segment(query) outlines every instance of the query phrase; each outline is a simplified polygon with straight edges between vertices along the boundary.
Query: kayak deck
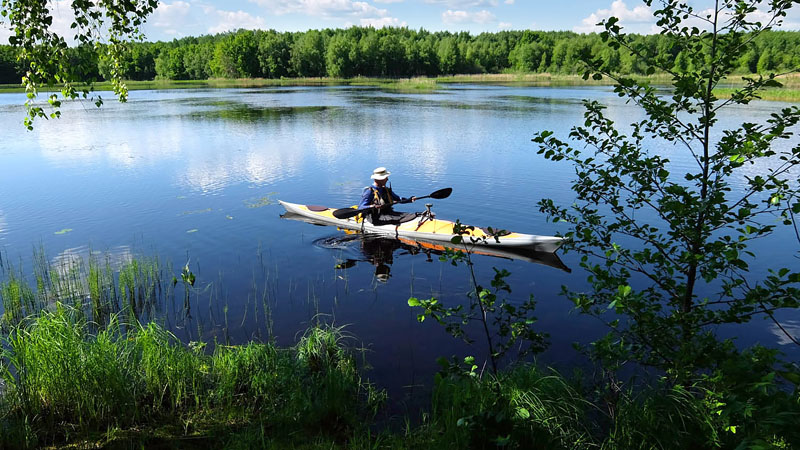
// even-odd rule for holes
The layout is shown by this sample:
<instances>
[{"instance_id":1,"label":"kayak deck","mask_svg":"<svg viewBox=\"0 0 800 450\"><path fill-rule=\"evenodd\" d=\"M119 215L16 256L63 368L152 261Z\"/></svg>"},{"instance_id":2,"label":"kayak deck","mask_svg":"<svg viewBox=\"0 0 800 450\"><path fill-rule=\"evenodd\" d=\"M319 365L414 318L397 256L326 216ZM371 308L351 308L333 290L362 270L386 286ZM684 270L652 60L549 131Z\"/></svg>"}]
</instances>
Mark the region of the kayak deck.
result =
<instances>
[{"instance_id":1,"label":"kayak deck","mask_svg":"<svg viewBox=\"0 0 800 450\"><path fill-rule=\"evenodd\" d=\"M406 222L398 224L375 225L362 219L361 215L346 219L340 219L333 216L334 209L322 206L296 204L278 200L288 213L296 214L324 224L334 225L341 228L362 231L368 233L375 233L396 238L409 238L420 239L433 242L445 242L450 243L452 238L458 235L453 233L455 222L428 217L424 215ZM553 253L563 244L563 238L554 236L543 236L509 232L496 238L480 227L471 227L462 235L465 243L469 244L472 240L477 246L525 248L541 252Z\"/></svg>"}]
</instances>

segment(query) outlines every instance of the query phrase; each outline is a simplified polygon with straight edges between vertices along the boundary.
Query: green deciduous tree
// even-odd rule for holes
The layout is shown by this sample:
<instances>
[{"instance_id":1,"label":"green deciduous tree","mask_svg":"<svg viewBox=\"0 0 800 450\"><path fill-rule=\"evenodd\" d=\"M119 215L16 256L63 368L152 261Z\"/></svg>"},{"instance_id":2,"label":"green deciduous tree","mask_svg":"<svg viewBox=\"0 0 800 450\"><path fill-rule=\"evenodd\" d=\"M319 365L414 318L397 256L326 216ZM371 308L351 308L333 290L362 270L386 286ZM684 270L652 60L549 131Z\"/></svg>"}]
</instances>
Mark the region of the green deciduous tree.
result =
<instances>
[{"instance_id":1,"label":"green deciduous tree","mask_svg":"<svg viewBox=\"0 0 800 450\"><path fill-rule=\"evenodd\" d=\"M53 23L52 2L44 0L3 0L1 12L4 21L8 21L13 33L8 42L17 49L19 61L24 69L23 83L29 98L26 102L27 114L25 124L30 130L36 118L59 117L61 100L89 96L91 87L76 88L75 83L86 81L84 74L71 65L66 36L58 35L51 27ZM121 65L126 41L142 38L140 31L145 19L157 5L157 0L72 0L70 9L74 15L71 26L73 33L72 37L77 44L93 46L102 51L101 57L107 60L109 74L115 94L123 102L127 97L127 88L123 82ZM48 110L36 103L38 91L45 86L60 86L60 92L49 95L48 101L50 106ZM106 41L105 45L100 45L100 41ZM98 97L98 106L102 103Z\"/></svg>"},{"instance_id":2,"label":"green deciduous tree","mask_svg":"<svg viewBox=\"0 0 800 450\"><path fill-rule=\"evenodd\" d=\"M180 80L187 79L187 74L184 61L188 47L175 47L161 52L155 61L155 65L156 75L160 78L174 80Z\"/></svg>"},{"instance_id":3,"label":"green deciduous tree","mask_svg":"<svg viewBox=\"0 0 800 450\"><path fill-rule=\"evenodd\" d=\"M259 43L258 52L258 58L262 73L268 78L280 78L290 75L290 51L292 44L291 36L286 33L278 33L272 30L262 35Z\"/></svg>"},{"instance_id":4,"label":"green deciduous tree","mask_svg":"<svg viewBox=\"0 0 800 450\"><path fill-rule=\"evenodd\" d=\"M326 51L326 68L328 76L335 77L350 77L354 75L356 70L355 64L351 59L357 44L347 37L343 35L335 35L329 42Z\"/></svg>"},{"instance_id":5,"label":"green deciduous tree","mask_svg":"<svg viewBox=\"0 0 800 450\"><path fill-rule=\"evenodd\" d=\"M21 79L22 75L17 58L16 52L12 47L8 46L0 45L0 84L7 84L18 83Z\"/></svg>"},{"instance_id":6,"label":"green deciduous tree","mask_svg":"<svg viewBox=\"0 0 800 450\"><path fill-rule=\"evenodd\" d=\"M437 52L439 60L439 65L440 73L445 74L454 74L458 72L458 68L462 66L462 55L459 49L458 43L454 37L446 37L439 42Z\"/></svg>"},{"instance_id":7,"label":"green deciduous tree","mask_svg":"<svg viewBox=\"0 0 800 450\"><path fill-rule=\"evenodd\" d=\"M191 44L185 53L183 63L186 75L190 79L206 79L210 77L212 73L211 66L211 61L213 57L214 47L209 44Z\"/></svg>"},{"instance_id":8,"label":"green deciduous tree","mask_svg":"<svg viewBox=\"0 0 800 450\"><path fill-rule=\"evenodd\" d=\"M724 418L727 433L735 433L738 425L762 414L757 425L746 431L744 443L766 443L770 433L790 440L799 438L786 424L797 420L797 411L771 409L762 394L779 392L781 381L796 386L800 379L796 366L781 368L774 352L759 347L741 352L729 341L717 338L714 326L736 326L760 315L785 332L776 314L783 309L800 307L800 272L797 265L770 267L771 261L754 255L749 248L752 241L770 236L780 226L794 227L795 236L800 208L800 188L797 173L800 162L800 145L788 143L800 120L800 107L779 108L763 123L746 122L734 129L718 130L719 112L729 105L746 105L765 87L781 85L773 74L751 78L727 100L715 98L714 91L737 67L753 41L781 20L794 1L716 1L710 12L699 12L680 0L661 1L655 14L664 36L686 61L678 67L646 54L634 38L623 33L616 17L605 20L602 37L612 48L625 50L640 58L647 74L659 71L672 74L672 95L663 96L648 84L610 71L600 59L587 54L587 76L614 78L616 92L641 108L645 117L622 129L605 115L604 106L595 101L586 101L585 123L572 129L567 142L546 131L533 138L546 158L574 163L577 176L572 186L578 198L573 206L562 206L545 199L539 205L554 220L570 223L573 248L584 254L581 265L590 273L591 292L564 291L580 310L604 319L612 331L593 345L593 354L612 369L629 360L663 370L670 382L697 387L696 396L707 401L707 415ZM670 165L669 153L685 152L695 165L688 167ZM761 5L769 11L769 20L757 22L751 18ZM783 242L780 247L789 255L797 251L797 242ZM703 25L694 28L683 24L689 18ZM733 187L739 179L745 184L743 189ZM664 143L659 151L654 148L654 142ZM760 270L750 271L754 261ZM786 338L799 344L788 332Z\"/></svg>"},{"instance_id":9,"label":"green deciduous tree","mask_svg":"<svg viewBox=\"0 0 800 450\"><path fill-rule=\"evenodd\" d=\"M298 38L294 43L291 49L291 67L298 76L305 77L320 77L325 75L325 38L321 32L314 30L310 30Z\"/></svg>"}]
</instances>

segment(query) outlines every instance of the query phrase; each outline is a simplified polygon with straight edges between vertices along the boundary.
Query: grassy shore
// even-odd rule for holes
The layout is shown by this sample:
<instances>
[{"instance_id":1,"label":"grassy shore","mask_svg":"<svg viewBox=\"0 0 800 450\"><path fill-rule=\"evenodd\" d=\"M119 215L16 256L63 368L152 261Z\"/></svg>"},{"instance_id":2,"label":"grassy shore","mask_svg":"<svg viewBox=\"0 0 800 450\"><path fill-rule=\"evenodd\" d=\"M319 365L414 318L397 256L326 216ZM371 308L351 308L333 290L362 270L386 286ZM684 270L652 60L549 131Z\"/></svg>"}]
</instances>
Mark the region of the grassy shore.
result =
<instances>
[{"instance_id":1,"label":"grassy shore","mask_svg":"<svg viewBox=\"0 0 800 450\"><path fill-rule=\"evenodd\" d=\"M188 294L195 277L186 265L179 275L156 258L134 257L118 262L96 255L54 263L38 248L33 256L33 276L2 262L0 296L3 309L0 331L0 448L165 448L424 449L507 448L511 449L748 448L800 448L799 397L761 374L703 377L688 385L672 385L659 378L621 387L578 373L571 377L520 361L495 375L479 376L471 358L459 364L447 361L432 381L433 394L426 412L420 416L386 417L382 408L389 400L384 391L367 380L365 355L342 327L316 322L288 349L266 341L233 346L214 341L181 342L147 311L173 294L179 283ZM720 405L743 405L721 414Z\"/></svg>"},{"instance_id":2,"label":"grassy shore","mask_svg":"<svg viewBox=\"0 0 800 450\"><path fill-rule=\"evenodd\" d=\"M361 77L351 78L318 78L246 79L171 80L135 81L126 81L129 90L172 89L263 88L293 86L371 86L389 91L404 92L429 92L446 88L451 84L477 84L554 87L561 86L596 86L613 84L613 80L606 78L599 80L584 80L580 75L550 74L546 73L538 74L506 73L508 74L476 74L445 76L431 78L419 77L404 79L372 78ZM794 102L800 101L800 74L790 74L779 78L785 87L765 89L760 95L763 100ZM728 98L735 88L744 84L742 77L754 75L735 75L722 87L714 91L721 98ZM654 85L669 85L672 78L664 73L648 76L635 76L638 80L646 81ZM0 85L0 93L17 92L24 92L20 85ZM109 82L99 82L94 85L94 89L98 91L112 90Z\"/></svg>"},{"instance_id":3,"label":"grassy shore","mask_svg":"<svg viewBox=\"0 0 800 450\"><path fill-rule=\"evenodd\" d=\"M572 378L528 364L518 364L494 376L470 376L453 367L437 375L429 411L421 417L384 418L379 414L387 396L364 378L343 329L327 325L312 326L292 348L279 348L268 342L231 346L200 342L182 343L158 324L122 323L114 316L100 330L76 309L59 304L54 311L44 311L15 325L2 339L2 389L0 393L0 448L166 448L423 449L508 448L513 449L754 448L794 448L800 441L795 419L800 409L792 395L764 384L764 393L733 392L733 398L745 394L754 413L721 418L714 410L727 397L708 397L709 392L700 386L640 385L613 393L579 375ZM761 417L762 403L781 412L777 417ZM729 432L732 418L740 434Z\"/></svg>"}]
</instances>

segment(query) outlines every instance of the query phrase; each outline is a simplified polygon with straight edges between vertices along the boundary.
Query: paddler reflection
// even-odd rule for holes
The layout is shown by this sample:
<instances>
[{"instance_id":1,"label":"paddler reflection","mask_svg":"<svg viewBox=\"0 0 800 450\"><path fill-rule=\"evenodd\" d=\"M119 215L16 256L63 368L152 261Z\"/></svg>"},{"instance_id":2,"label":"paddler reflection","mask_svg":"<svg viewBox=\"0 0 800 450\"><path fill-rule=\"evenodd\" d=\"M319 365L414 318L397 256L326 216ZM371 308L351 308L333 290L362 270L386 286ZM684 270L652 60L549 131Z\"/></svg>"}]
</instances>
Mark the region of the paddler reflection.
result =
<instances>
[{"instance_id":1,"label":"paddler reflection","mask_svg":"<svg viewBox=\"0 0 800 450\"><path fill-rule=\"evenodd\" d=\"M414 254L418 253L419 249L411 246L405 245L400 240L358 235L359 249L364 259L347 259L335 265L337 269L346 269L355 266L358 261L370 262L375 268L375 279L380 282L384 283L388 281L391 276L391 264L393 264L395 251L402 249L407 253Z\"/></svg>"}]
</instances>

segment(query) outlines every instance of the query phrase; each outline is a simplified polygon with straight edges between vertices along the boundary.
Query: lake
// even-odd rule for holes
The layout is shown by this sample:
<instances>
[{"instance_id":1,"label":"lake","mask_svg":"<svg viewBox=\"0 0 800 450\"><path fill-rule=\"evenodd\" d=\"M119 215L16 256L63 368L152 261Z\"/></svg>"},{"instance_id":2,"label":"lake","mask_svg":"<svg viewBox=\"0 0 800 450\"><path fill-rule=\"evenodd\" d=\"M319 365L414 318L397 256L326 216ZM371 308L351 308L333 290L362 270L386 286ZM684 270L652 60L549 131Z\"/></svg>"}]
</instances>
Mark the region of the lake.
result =
<instances>
[{"instance_id":1,"label":"lake","mask_svg":"<svg viewBox=\"0 0 800 450\"><path fill-rule=\"evenodd\" d=\"M406 94L356 87L300 87L245 89L132 91L126 105L107 99L101 110L88 101L67 103L59 120L38 120L32 133L22 127L24 94L0 94L0 245L5 263L30 269L33 248L42 246L53 263L101 252L117 263L138 255L154 255L171 264L170 279L187 263L198 278L186 311L181 298L163 305L160 318L181 340L215 340L237 344L253 339L272 339L289 346L317 319L345 327L372 367L366 375L398 400L428 391L438 356L486 355L483 345L470 347L452 338L430 320L420 324L406 300L412 296L462 303L470 287L467 268L439 261L438 255L392 242L363 240L334 229L281 218L283 210L276 200L344 207L357 203L374 167L387 166L394 191L404 196L421 196L443 187L453 187L451 198L433 201L433 211L441 218L535 234L566 233L565 225L548 223L535 204L544 197L565 205L575 200L569 184L574 172L569 163L553 163L536 154L537 147L530 141L536 131L548 129L563 137L583 119L582 99L595 99L607 105L609 117L626 124L641 117L639 110L621 100L607 87L559 88L456 85L434 93ZM575 253L559 255L566 267L475 255L477 280L488 285L495 267L510 270L511 299L536 298L539 330L549 333L551 346L538 361L563 368L585 363L572 344L589 342L606 331L595 319L579 316L559 293L563 284L577 290L589 287ZM770 267L796 266L798 243L788 228L754 246L753 273L762 274ZM771 323L760 318L730 334L727 330L718 330L745 345L758 342L784 350L796 360L800 353ZM756 102L730 110L720 119L723 126L765 118L784 103ZM695 163L689 156L662 145L678 169ZM800 314L795 310L781 315L787 329L800 334ZM401 209L414 210L424 207L415 203Z\"/></svg>"}]
</instances>

